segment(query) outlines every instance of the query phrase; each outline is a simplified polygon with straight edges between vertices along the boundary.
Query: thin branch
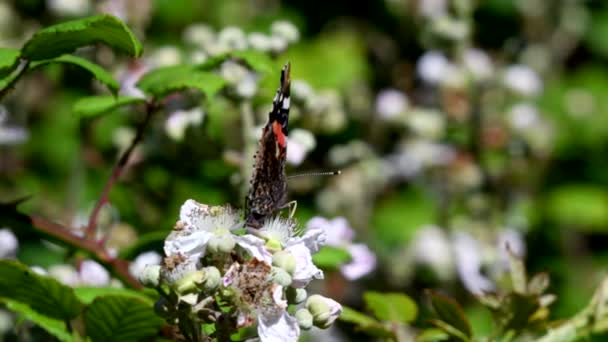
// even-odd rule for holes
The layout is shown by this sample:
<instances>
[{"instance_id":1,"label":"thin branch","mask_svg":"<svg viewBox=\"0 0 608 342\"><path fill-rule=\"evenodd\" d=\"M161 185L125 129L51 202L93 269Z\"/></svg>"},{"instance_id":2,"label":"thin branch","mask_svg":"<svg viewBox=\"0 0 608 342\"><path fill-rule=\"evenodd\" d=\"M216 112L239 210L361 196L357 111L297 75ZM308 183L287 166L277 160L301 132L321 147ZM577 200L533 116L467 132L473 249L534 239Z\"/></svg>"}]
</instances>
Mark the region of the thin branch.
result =
<instances>
[{"instance_id":1,"label":"thin branch","mask_svg":"<svg viewBox=\"0 0 608 342\"><path fill-rule=\"evenodd\" d=\"M0 100L4 98L4 96L8 94L8 92L14 88L14 85L25 73L28 70L30 62L29 60L22 60L16 72L11 76L7 76L10 78L8 82L4 87L5 88L0 89Z\"/></svg>"},{"instance_id":2,"label":"thin branch","mask_svg":"<svg viewBox=\"0 0 608 342\"><path fill-rule=\"evenodd\" d=\"M157 108L156 104L150 102L146 104L146 111L144 120L138 125L136 134L130 145L128 147L123 153L117 163L114 167L110 176L106 183L98 200L89 218L89 220L85 234L85 239L93 241L97 225L98 217L101 209L109 200L109 193L122 174L136 145L143 139L144 132L153 114Z\"/></svg>"}]
</instances>

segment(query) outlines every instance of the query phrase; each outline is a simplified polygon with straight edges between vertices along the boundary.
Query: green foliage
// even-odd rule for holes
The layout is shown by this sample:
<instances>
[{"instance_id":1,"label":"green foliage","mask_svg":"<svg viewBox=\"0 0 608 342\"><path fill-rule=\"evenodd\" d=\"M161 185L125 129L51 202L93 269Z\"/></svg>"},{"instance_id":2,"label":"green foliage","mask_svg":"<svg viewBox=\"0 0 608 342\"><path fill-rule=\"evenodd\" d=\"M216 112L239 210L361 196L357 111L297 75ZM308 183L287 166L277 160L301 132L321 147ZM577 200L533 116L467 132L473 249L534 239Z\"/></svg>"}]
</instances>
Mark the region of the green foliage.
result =
<instances>
[{"instance_id":1,"label":"green foliage","mask_svg":"<svg viewBox=\"0 0 608 342\"><path fill-rule=\"evenodd\" d=\"M82 304L75 295L73 289L60 283L56 280L52 278L36 274L26 266L14 261L4 260L0 260L0 298L5 298L26 304L39 313L49 317L61 320L69 320L74 318L82 311Z\"/></svg>"},{"instance_id":2,"label":"green foliage","mask_svg":"<svg viewBox=\"0 0 608 342\"><path fill-rule=\"evenodd\" d=\"M6 48L0 48L0 79L1 79L9 75L17 66L19 61L19 57L20 51L16 49Z\"/></svg>"},{"instance_id":3,"label":"green foliage","mask_svg":"<svg viewBox=\"0 0 608 342\"><path fill-rule=\"evenodd\" d=\"M21 57L34 61L49 59L57 57L67 53L73 53L77 48L98 43L104 43L113 48L134 57L140 56L143 50L142 45L128 27L121 20L109 15L99 15L82 19L70 21L47 27L39 31L25 43L21 52Z\"/></svg>"},{"instance_id":4,"label":"green foliage","mask_svg":"<svg viewBox=\"0 0 608 342\"><path fill-rule=\"evenodd\" d=\"M382 293L369 291L364 294L363 298L369 311L373 313L379 320L383 321L405 323L410 323L414 321L417 316L417 307L414 301L409 297L403 294L397 293Z\"/></svg>"},{"instance_id":5,"label":"green foliage","mask_svg":"<svg viewBox=\"0 0 608 342\"><path fill-rule=\"evenodd\" d=\"M199 90L210 100L214 95L224 87L226 83L223 78L212 73L198 70L193 66L187 65L175 65L156 69L148 73L141 78L137 84L139 88L149 95L160 98L174 92L191 88Z\"/></svg>"},{"instance_id":6,"label":"green foliage","mask_svg":"<svg viewBox=\"0 0 608 342\"><path fill-rule=\"evenodd\" d=\"M324 246L319 252L313 255L313 262L319 267L326 269L336 269L340 266L350 261L351 257L350 253L346 250L342 248L333 247L329 246Z\"/></svg>"},{"instance_id":7,"label":"green foliage","mask_svg":"<svg viewBox=\"0 0 608 342\"><path fill-rule=\"evenodd\" d=\"M112 341L135 341L152 335L156 333L164 321L157 316L151 306L145 302L131 296L117 295L105 296L97 297L85 311L84 318L88 335L93 342Z\"/></svg>"},{"instance_id":8,"label":"green foliage","mask_svg":"<svg viewBox=\"0 0 608 342\"><path fill-rule=\"evenodd\" d=\"M355 325L356 330L366 333L367 335L379 337L387 337L394 338L394 333L380 322L373 318L367 315L357 311L351 308L343 306L343 312L339 318L341 321Z\"/></svg>"},{"instance_id":9,"label":"green foliage","mask_svg":"<svg viewBox=\"0 0 608 342\"><path fill-rule=\"evenodd\" d=\"M608 221L608 192L603 189L594 186L583 184L571 184L559 186L553 189L547 196L546 207L548 217L554 222L564 226L587 231L604 230Z\"/></svg>"},{"instance_id":10,"label":"green foliage","mask_svg":"<svg viewBox=\"0 0 608 342\"><path fill-rule=\"evenodd\" d=\"M42 328L60 341L65 342L70 342L74 340L73 336L68 333L66 326L65 321L50 317L39 313L26 304L14 300L6 299L1 299L0 302L6 305L7 308L13 312L17 313L22 318L31 321Z\"/></svg>"},{"instance_id":11,"label":"green foliage","mask_svg":"<svg viewBox=\"0 0 608 342\"><path fill-rule=\"evenodd\" d=\"M140 291L136 291L129 289L124 288L106 287L75 287L74 291L76 295L81 301L87 305L91 304L97 297L104 296L118 296L131 297L139 300L146 303L151 307L153 306L154 302L151 298L148 297Z\"/></svg>"},{"instance_id":12,"label":"green foliage","mask_svg":"<svg viewBox=\"0 0 608 342\"><path fill-rule=\"evenodd\" d=\"M145 99L126 96L91 96L89 97L85 97L77 101L74 105L73 109L76 114L82 117L95 117L112 111L120 107L125 106L130 104L145 103Z\"/></svg>"},{"instance_id":13,"label":"green foliage","mask_svg":"<svg viewBox=\"0 0 608 342\"><path fill-rule=\"evenodd\" d=\"M34 69L48 64L57 63L62 63L76 65L91 73L93 77L106 86L112 93L116 94L120 87L119 83L112 76L112 75L100 66L85 59L77 56L69 55L63 55L61 56L49 59L36 61L30 64L30 69Z\"/></svg>"},{"instance_id":14,"label":"green foliage","mask_svg":"<svg viewBox=\"0 0 608 342\"><path fill-rule=\"evenodd\" d=\"M472 337L472 329L470 324L464 313L462 307L454 300L446 296L432 291L428 292L431 302L431 304L438 318L430 322L440 329L441 329L446 333L463 341L469 341Z\"/></svg>"}]
</instances>

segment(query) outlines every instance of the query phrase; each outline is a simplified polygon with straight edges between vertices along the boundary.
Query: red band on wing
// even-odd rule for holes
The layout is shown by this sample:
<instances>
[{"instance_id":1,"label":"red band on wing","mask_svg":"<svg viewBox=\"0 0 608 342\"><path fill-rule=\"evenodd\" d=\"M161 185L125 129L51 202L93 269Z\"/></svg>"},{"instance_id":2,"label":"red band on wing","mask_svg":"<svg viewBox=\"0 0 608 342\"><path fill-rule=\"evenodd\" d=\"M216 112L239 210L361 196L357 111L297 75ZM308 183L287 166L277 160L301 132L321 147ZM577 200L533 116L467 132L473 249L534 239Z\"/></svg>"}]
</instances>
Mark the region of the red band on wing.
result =
<instances>
[{"instance_id":1,"label":"red band on wing","mask_svg":"<svg viewBox=\"0 0 608 342\"><path fill-rule=\"evenodd\" d=\"M280 123L276 121L275 120L272 124L272 126L273 132L280 146L284 148L286 147L286 137L282 130L282 127Z\"/></svg>"}]
</instances>

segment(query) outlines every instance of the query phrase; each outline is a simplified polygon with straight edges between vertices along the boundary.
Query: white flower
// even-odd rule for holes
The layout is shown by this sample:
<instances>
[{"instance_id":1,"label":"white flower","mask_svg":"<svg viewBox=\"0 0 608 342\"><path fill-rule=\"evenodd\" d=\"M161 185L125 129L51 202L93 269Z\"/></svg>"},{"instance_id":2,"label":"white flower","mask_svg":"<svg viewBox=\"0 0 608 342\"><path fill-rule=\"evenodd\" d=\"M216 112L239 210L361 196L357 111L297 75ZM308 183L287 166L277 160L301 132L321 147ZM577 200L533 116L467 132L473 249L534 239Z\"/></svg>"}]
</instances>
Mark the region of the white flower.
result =
<instances>
[{"instance_id":1,"label":"white flower","mask_svg":"<svg viewBox=\"0 0 608 342\"><path fill-rule=\"evenodd\" d=\"M47 0L47 5L50 11L58 15L69 16L83 16L87 14L91 8L91 3L87 0Z\"/></svg>"},{"instance_id":2,"label":"white flower","mask_svg":"<svg viewBox=\"0 0 608 342\"><path fill-rule=\"evenodd\" d=\"M434 18L444 16L447 12L447 0L418 0L418 9L423 16Z\"/></svg>"},{"instance_id":3,"label":"white flower","mask_svg":"<svg viewBox=\"0 0 608 342\"><path fill-rule=\"evenodd\" d=\"M314 92L312 88L309 83L303 80L292 80L291 87L291 94L295 100L297 99L306 103L314 96Z\"/></svg>"},{"instance_id":4,"label":"white flower","mask_svg":"<svg viewBox=\"0 0 608 342\"><path fill-rule=\"evenodd\" d=\"M504 85L523 96L531 96L538 95L542 90L543 84L538 74L533 70L527 66L518 64L519 65L512 65L507 68L504 73L503 79Z\"/></svg>"},{"instance_id":5,"label":"white flower","mask_svg":"<svg viewBox=\"0 0 608 342\"><path fill-rule=\"evenodd\" d=\"M108 271L101 265L95 261L91 260L84 260L79 267L79 272L80 283L84 285L98 286L99 287L108 285L110 282L110 275Z\"/></svg>"},{"instance_id":6,"label":"white flower","mask_svg":"<svg viewBox=\"0 0 608 342\"><path fill-rule=\"evenodd\" d=\"M449 16L445 16L437 17L432 22L432 28L434 32L443 38L452 40L456 41L465 39L469 36L471 31L466 21L462 19L458 19L454 17Z\"/></svg>"},{"instance_id":7,"label":"white flower","mask_svg":"<svg viewBox=\"0 0 608 342\"><path fill-rule=\"evenodd\" d=\"M173 46L164 46L157 49L153 54L151 58L153 65L158 66L168 66L180 64L182 60L181 52L177 47Z\"/></svg>"},{"instance_id":8,"label":"white flower","mask_svg":"<svg viewBox=\"0 0 608 342\"><path fill-rule=\"evenodd\" d=\"M309 220L306 226L308 230L317 229L321 229L325 231L326 237L326 243L328 246L341 247L350 244L353 240L355 234L345 217L339 217L329 220L320 216L316 216Z\"/></svg>"},{"instance_id":9,"label":"white flower","mask_svg":"<svg viewBox=\"0 0 608 342\"><path fill-rule=\"evenodd\" d=\"M502 265L509 266L509 252L515 256L519 258L523 258L525 254L526 248L524 239L520 231L513 229L508 228L500 231L497 239L498 251Z\"/></svg>"},{"instance_id":10,"label":"white flower","mask_svg":"<svg viewBox=\"0 0 608 342\"><path fill-rule=\"evenodd\" d=\"M377 260L376 259L376 255L371 251L367 245L360 243L358 244L352 244L347 248L351 256L351 261L347 264L340 266L341 273L345 276L346 279L353 280L359 279L373 271L376 267Z\"/></svg>"},{"instance_id":11,"label":"white flower","mask_svg":"<svg viewBox=\"0 0 608 342\"><path fill-rule=\"evenodd\" d=\"M214 41L216 37L214 32L212 28L204 24L194 24L187 27L184 31L183 35L183 39L188 43L202 47Z\"/></svg>"},{"instance_id":12,"label":"white flower","mask_svg":"<svg viewBox=\"0 0 608 342\"><path fill-rule=\"evenodd\" d=\"M236 27L226 27L219 33L218 38L218 42L226 46L231 49L236 50L242 50L247 48L247 40L244 32L240 28Z\"/></svg>"},{"instance_id":13,"label":"white flower","mask_svg":"<svg viewBox=\"0 0 608 342\"><path fill-rule=\"evenodd\" d=\"M24 142L29 138L29 134L27 130L21 127L9 126L5 124L8 117L8 112L4 106L0 105L0 145L13 145L20 144Z\"/></svg>"},{"instance_id":14,"label":"white flower","mask_svg":"<svg viewBox=\"0 0 608 342\"><path fill-rule=\"evenodd\" d=\"M421 56L418 61L416 67L417 73L422 80L428 83L433 84L438 84L443 79L451 65L447 58L441 53L436 51L428 51Z\"/></svg>"},{"instance_id":15,"label":"white flower","mask_svg":"<svg viewBox=\"0 0 608 342\"><path fill-rule=\"evenodd\" d=\"M284 250L292 254L296 260L295 270L292 277L293 280L291 286L295 288L303 288L313 279L323 279L323 272L315 266L312 260L312 254L316 253L325 243L325 239L326 235L322 229L308 229L303 236L289 238L285 243L285 247Z\"/></svg>"},{"instance_id":16,"label":"white flower","mask_svg":"<svg viewBox=\"0 0 608 342\"><path fill-rule=\"evenodd\" d=\"M278 36L285 39L288 43L293 43L299 40L299 32L296 26L290 22L286 21L275 21L271 27L271 31L273 35Z\"/></svg>"},{"instance_id":17,"label":"white flower","mask_svg":"<svg viewBox=\"0 0 608 342\"><path fill-rule=\"evenodd\" d=\"M493 72L493 65L491 60L487 54L483 50L472 48L474 49L469 49L464 53L463 60L464 65L467 70L475 79L480 80L485 80L491 77Z\"/></svg>"},{"instance_id":18,"label":"white flower","mask_svg":"<svg viewBox=\"0 0 608 342\"><path fill-rule=\"evenodd\" d=\"M180 141L184 138L186 129L190 126L198 126L202 123L204 115L203 110L199 107L195 107L189 110L178 110L170 114L165 123L165 131L167 135L171 138L176 141Z\"/></svg>"},{"instance_id":19,"label":"white flower","mask_svg":"<svg viewBox=\"0 0 608 342\"><path fill-rule=\"evenodd\" d=\"M259 50L265 52L269 51L273 48L272 47L271 37L259 32L253 32L248 35L247 39L250 46L254 49Z\"/></svg>"},{"instance_id":20,"label":"white flower","mask_svg":"<svg viewBox=\"0 0 608 342\"><path fill-rule=\"evenodd\" d=\"M221 75L229 84L234 85L238 85L238 83L244 80L248 75L250 73L248 69L240 64L231 60L228 60L222 63L220 71Z\"/></svg>"},{"instance_id":21,"label":"white flower","mask_svg":"<svg viewBox=\"0 0 608 342\"><path fill-rule=\"evenodd\" d=\"M231 231L242 226L238 214L227 207L210 207L189 199L182 206L180 210L180 218L173 232L169 235L165 241L164 250L167 256L180 254L196 262L204 255L211 239L220 238L225 235L232 236Z\"/></svg>"},{"instance_id":22,"label":"white flower","mask_svg":"<svg viewBox=\"0 0 608 342\"><path fill-rule=\"evenodd\" d=\"M432 110L416 109L407 117L407 123L410 129L421 137L431 139L437 139L441 137L445 130L445 118L440 112Z\"/></svg>"},{"instance_id":23,"label":"white flower","mask_svg":"<svg viewBox=\"0 0 608 342\"><path fill-rule=\"evenodd\" d=\"M0 336L2 336L9 332L15 328L15 323L12 314L5 310L0 310Z\"/></svg>"},{"instance_id":24,"label":"white flower","mask_svg":"<svg viewBox=\"0 0 608 342\"><path fill-rule=\"evenodd\" d=\"M0 259L9 258L14 258L16 255L19 246L17 238L11 230L7 228L2 228L4 229L0 229Z\"/></svg>"},{"instance_id":25,"label":"white flower","mask_svg":"<svg viewBox=\"0 0 608 342\"><path fill-rule=\"evenodd\" d=\"M453 238L453 244L456 260L457 270L460 278L467 290L476 295L480 295L494 289L494 283L481 273L482 259L479 243L470 234L463 232L455 232Z\"/></svg>"},{"instance_id":26,"label":"white flower","mask_svg":"<svg viewBox=\"0 0 608 342\"><path fill-rule=\"evenodd\" d=\"M240 96L244 98L249 98L253 97L256 93L258 88L258 78L256 74L250 72L239 82L237 83L236 88L236 93Z\"/></svg>"},{"instance_id":27,"label":"white flower","mask_svg":"<svg viewBox=\"0 0 608 342\"><path fill-rule=\"evenodd\" d=\"M312 133L306 130L296 128L291 131L288 137L287 162L293 165L297 165L301 164L308 153L315 147L316 143L314 136Z\"/></svg>"},{"instance_id":28,"label":"white flower","mask_svg":"<svg viewBox=\"0 0 608 342\"><path fill-rule=\"evenodd\" d=\"M539 114L537 108L531 104L527 103L518 103L513 106L508 113L509 117L509 122L512 128L516 130L525 131L529 130L535 127L539 120Z\"/></svg>"},{"instance_id":29,"label":"white flower","mask_svg":"<svg viewBox=\"0 0 608 342\"><path fill-rule=\"evenodd\" d=\"M139 254L133 261L129 266L129 270L132 275L136 277L143 273L146 266L153 265L159 265L162 260L162 256L154 251L149 251Z\"/></svg>"},{"instance_id":30,"label":"white flower","mask_svg":"<svg viewBox=\"0 0 608 342\"><path fill-rule=\"evenodd\" d=\"M417 262L431 267L437 275L444 279L448 278L452 270L453 260L450 243L447 236L441 228L433 225L430 225L419 228L411 244L414 257Z\"/></svg>"},{"instance_id":31,"label":"white flower","mask_svg":"<svg viewBox=\"0 0 608 342\"><path fill-rule=\"evenodd\" d=\"M286 50L287 47L289 43L287 39L281 36L272 35L270 39L271 51L276 53L280 53Z\"/></svg>"},{"instance_id":32,"label":"white flower","mask_svg":"<svg viewBox=\"0 0 608 342\"><path fill-rule=\"evenodd\" d=\"M58 264L60 265L53 265L48 268L48 274L62 283L69 286L76 286L80 284L80 277L78 273L74 267L69 265Z\"/></svg>"},{"instance_id":33,"label":"white flower","mask_svg":"<svg viewBox=\"0 0 608 342\"><path fill-rule=\"evenodd\" d=\"M380 117L386 119L392 119L397 117L405 112L408 108L409 101L403 92L395 89L385 89L378 93L376 100L375 108Z\"/></svg>"},{"instance_id":34,"label":"white flower","mask_svg":"<svg viewBox=\"0 0 608 342\"><path fill-rule=\"evenodd\" d=\"M284 309L272 315L260 315L258 318L258 326L257 328L258 336L262 342L288 342L290 341L297 342L300 334L300 328L296 318L288 314Z\"/></svg>"}]
</instances>

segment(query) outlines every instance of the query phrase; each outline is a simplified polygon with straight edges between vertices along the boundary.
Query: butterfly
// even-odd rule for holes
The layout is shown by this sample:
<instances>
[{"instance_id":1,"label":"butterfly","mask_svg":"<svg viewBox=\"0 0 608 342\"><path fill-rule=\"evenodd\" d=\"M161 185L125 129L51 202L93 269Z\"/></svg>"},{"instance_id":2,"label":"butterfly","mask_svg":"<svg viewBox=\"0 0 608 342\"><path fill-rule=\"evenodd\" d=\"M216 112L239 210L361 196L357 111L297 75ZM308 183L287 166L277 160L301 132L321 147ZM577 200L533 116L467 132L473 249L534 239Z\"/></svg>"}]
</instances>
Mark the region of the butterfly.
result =
<instances>
[{"instance_id":1,"label":"butterfly","mask_svg":"<svg viewBox=\"0 0 608 342\"><path fill-rule=\"evenodd\" d=\"M265 219L280 210L288 207L293 203L295 208L295 201L287 204L287 179L285 169L287 150L288 123L290 104L290 64L288 63L282 68L280 79L280 85L274 98L272 108L268 116L268 121L263 129L255 159L254 167L250 182L250 189L245 202L245 223L247 227L260 228L263 224Z\"/></svg>"}]
</instances>

